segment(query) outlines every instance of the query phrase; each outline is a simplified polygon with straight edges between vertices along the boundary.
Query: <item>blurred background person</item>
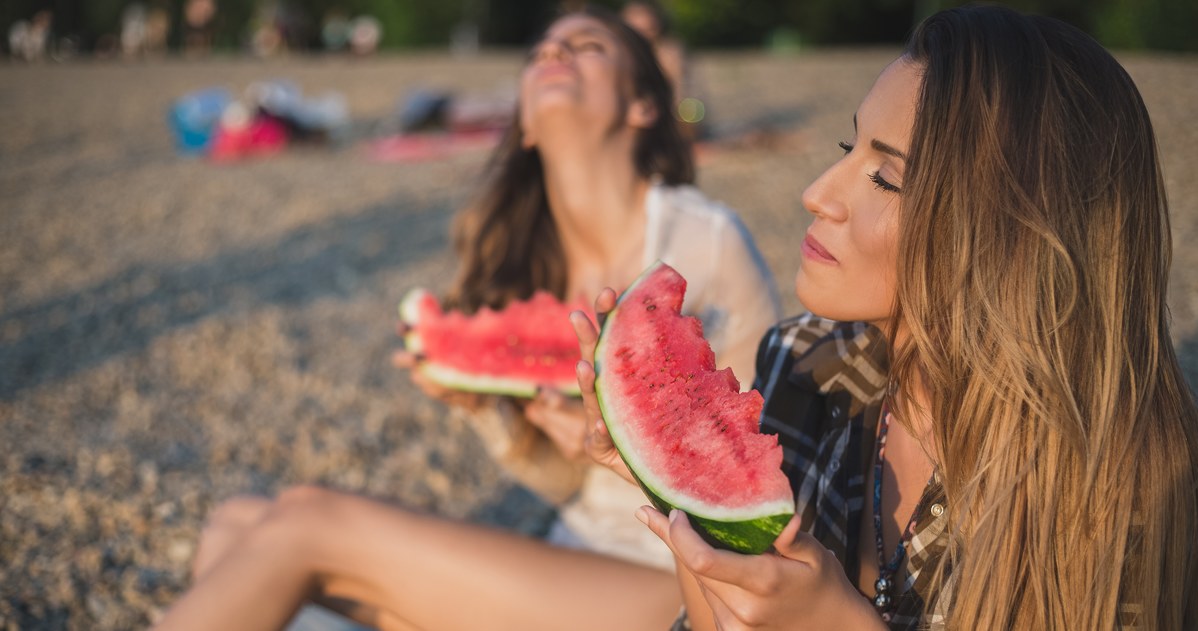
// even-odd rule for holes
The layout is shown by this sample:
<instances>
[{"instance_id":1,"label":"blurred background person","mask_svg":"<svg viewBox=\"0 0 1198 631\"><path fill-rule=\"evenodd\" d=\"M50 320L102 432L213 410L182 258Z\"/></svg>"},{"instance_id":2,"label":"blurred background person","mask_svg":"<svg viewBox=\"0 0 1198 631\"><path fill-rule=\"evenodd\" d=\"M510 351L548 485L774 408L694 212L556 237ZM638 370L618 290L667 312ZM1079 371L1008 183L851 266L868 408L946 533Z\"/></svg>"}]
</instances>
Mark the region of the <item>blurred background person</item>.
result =
<instances>
[{"instance_id":1,"label":"blurred background person","mask_svg":"<svg viewBox=\"0 0 1198 631\"><path fill-rule=\"evenodd\" d=\"M10 51L15 58L30 62L39 61L46 56L52 35L53 13L48 10L41 10L34 14L30 21L17 20L10 26L8 34Z\"/></svg>"},{"instance_id":2,"label":"blurred background person","mask_svg":"<svg viewBox=\"0 0 1198 631\"><path fill-rule=\"evenodd\" d=\"M184 51L189 56L201 56L210 54L213 42L213 34L217 12L217 7L214 0L187 0L184 9Z\"/></svg>"},{"instance_id":3,"label":"blurred background person","mask_svg":"<svg viewBox=\"0 0 1198 631\"><path fill-rule=\"evenodd\" d=\"M663 7L652 0L634 0L625 4L620 14L622 19L651 43L659 64L670 81L675 101L673 114L679 121L688 138L699 139L707 135L707 126L703 123L706 116L706 106L693 79L683 42L674 36L670 17Z\"/></svg>"}]
</instances>

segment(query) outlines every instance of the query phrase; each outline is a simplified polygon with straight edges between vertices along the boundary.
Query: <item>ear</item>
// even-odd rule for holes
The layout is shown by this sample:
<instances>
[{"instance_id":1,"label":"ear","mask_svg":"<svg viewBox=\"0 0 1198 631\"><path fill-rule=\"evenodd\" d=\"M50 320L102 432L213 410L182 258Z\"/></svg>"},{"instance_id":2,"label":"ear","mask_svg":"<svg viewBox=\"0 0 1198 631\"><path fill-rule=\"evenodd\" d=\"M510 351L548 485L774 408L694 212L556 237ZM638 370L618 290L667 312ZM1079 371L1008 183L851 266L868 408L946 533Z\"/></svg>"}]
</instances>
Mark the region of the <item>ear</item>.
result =
<instances>
[{"instance_id":1,"label":"ear","mask_svg":"<svg viewBox=\"0 0 1198 631\"><path fill-rule=\"evenodd\" d=\"M655 122L659 114L658 110L649 99L645 98L633 100L629 106L626 119L628 124L633 127L640 128L648 128Z\"/></svg>"}]
</instances>

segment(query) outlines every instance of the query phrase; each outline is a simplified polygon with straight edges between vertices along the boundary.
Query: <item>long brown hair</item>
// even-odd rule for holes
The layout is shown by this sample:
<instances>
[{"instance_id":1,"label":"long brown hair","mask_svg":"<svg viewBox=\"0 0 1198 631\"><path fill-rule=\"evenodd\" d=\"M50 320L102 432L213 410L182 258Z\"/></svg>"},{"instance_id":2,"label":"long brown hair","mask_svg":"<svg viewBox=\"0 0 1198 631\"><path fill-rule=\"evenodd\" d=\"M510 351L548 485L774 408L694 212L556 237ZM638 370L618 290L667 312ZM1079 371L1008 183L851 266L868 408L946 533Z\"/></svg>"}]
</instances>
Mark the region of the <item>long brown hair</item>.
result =
<instances>
[{"instance_id":1,"label":"long brown hair","mask_svg":"<svg viewBox=\"0 0 1198 631\"><path fill-rule=\"evenodd\" d=\"M548 290L564 300L567 278L565 258L546 196L541 159L536 149L524 149L518 111L490 162L485 187L475 203L457 217L453 240L460 260L459 274L447 301L470 312L483 306L500 307L510 300L528 298L535 290ZM578 13L601 22L619 42L627 58L631 97L648 100L658 113L652 125L639 131L633 155L637 174L644 178L657 177L667 186L694 182L693 154L689 142L684 139L673 116L671 87L659 66L650 44L611 12L589 6Z\"/></svg>"},{"instance_id":2,"label":"long brown hair","mask_svg":"<svg viewBox=\"0 0 1198 631\"><path fill-rule=\"evenodd\" d=\"M1198 628L1198 412L1180 370L1169 338L1166 290L1171 254L1168 212L1149 113L1130 77L1108 52L1081 31L1060 22L995 7L969 7L937 13L916 29L905 55L924 69L905 180L899 250L898 320L911 334L895 351L892 377L900 388L899 401L911 401L904 389L921 380L930 395L934 437L948 504L950 546L938 574L939 609L951 629L1167 629Z\"/></svg>"}]
</instances>

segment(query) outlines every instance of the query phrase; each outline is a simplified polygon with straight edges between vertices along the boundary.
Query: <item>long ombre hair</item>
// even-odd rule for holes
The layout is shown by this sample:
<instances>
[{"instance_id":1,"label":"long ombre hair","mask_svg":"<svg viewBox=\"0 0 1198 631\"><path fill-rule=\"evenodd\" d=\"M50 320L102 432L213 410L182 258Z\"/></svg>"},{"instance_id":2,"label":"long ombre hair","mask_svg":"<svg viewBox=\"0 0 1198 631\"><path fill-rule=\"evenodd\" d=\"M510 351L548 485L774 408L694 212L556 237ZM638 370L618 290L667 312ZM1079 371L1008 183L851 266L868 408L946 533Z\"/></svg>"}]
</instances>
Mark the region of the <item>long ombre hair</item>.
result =
<instances>
[{"instance_id":1,"label":"long ombre hair","mask_svg":"<svg viewBox=\"0 0 1198 631\"><path fill-rule=\"evenodd\" d=\"M1165 297L1171 253L1168 213L1154 135L1143 101L1128 74L1099 44L1072 26L995 7L970 7L942 12L926 20L913 35L905 55L924 70L906 173L900 234L897 320L910 334L894 351L892 376L900 388L899 401L912 401L905 389L920 381L930 394L933 434L948 503L949 549L938 571L935 610L943 613L949 629L1198 629L1198 413L1171 346Z\"/></svg>"},{"instance_id":2,"label":"long ombre hair","mask_svg":"<svg viewBox=\"0 0 1198 631\"><path fill-rule=\"evenodd\" d=\"M460 261L459 274L447 302L469 312L484 306L499 308L512 299L527 299L535 290L547 290L564 300L567 281L566 261L546 195L541 158L537 150L524 148L518 111L490 162L485 186L480 197L455 220L454 242ZM590 7L578 12L603 24L619 43L627 63L628 81L619 88L630 91L622 100L647 99L658 114L651 126L638 131L633 157L637 174L644 178L658 177L666 185L690 184L695 180L692 149L672 115L673 92L658 63L650 44L615 15L603 9Z\"/></svg>"}]
</instances>

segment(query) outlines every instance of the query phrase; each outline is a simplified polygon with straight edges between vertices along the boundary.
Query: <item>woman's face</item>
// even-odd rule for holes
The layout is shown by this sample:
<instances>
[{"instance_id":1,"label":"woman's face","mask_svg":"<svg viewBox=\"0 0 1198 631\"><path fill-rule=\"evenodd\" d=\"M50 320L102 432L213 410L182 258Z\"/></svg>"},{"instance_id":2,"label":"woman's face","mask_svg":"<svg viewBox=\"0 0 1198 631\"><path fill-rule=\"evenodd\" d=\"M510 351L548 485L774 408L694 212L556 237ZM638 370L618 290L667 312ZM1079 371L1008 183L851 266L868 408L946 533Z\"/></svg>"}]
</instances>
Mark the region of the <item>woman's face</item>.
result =
<instances>
[{"instance_id":1,"label":"woman's face","mask_svg":"<svg viewBox=\"0 0 1198 631\"><path fill-rule=\"evenodd\" d=\"M898 227L904 171L921 79L921 67L901 58L887 66L863 100L854 118L854 135L840 145L846 154L807 188L802 197L804 207L815 216L802 245L802 261L796 280L796 292L803 305L815 314L837 320L881 323L892 316L895 299Z\"/></svg>"},{"instance_id":2,"label":"woman's face","mask_svg":"<svg viewBox=\"0 0 1198 631\"><path fill-rule=\"evenodd\" d=\"M547 128L564 119L581 123L578 129L609 130L626 120L629 99L624 99L627 61L618 40L600 21L586 16L568 16L554 23L533 50L521 77L520 121L525 147L535 146Z\"/></svg>"}]
</instances>

